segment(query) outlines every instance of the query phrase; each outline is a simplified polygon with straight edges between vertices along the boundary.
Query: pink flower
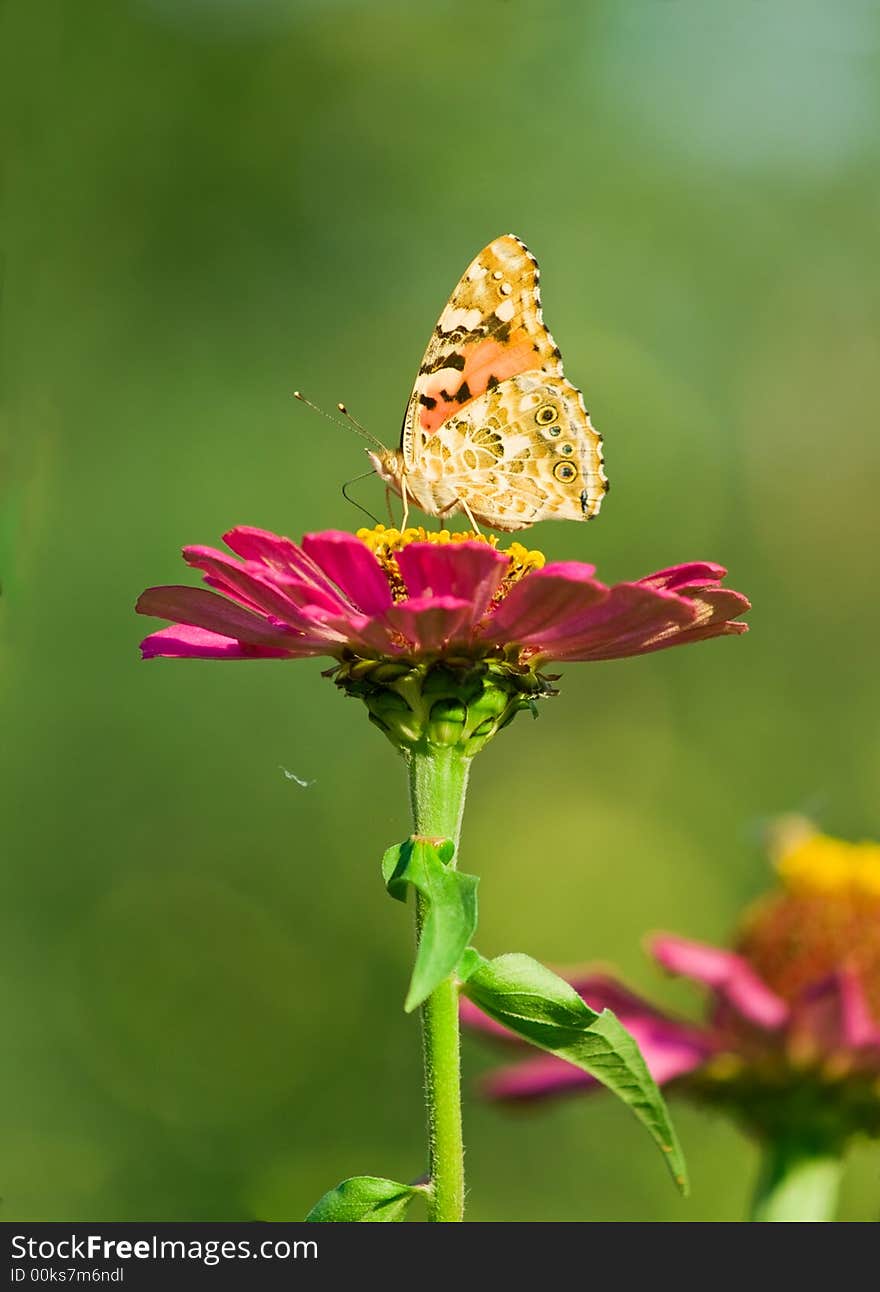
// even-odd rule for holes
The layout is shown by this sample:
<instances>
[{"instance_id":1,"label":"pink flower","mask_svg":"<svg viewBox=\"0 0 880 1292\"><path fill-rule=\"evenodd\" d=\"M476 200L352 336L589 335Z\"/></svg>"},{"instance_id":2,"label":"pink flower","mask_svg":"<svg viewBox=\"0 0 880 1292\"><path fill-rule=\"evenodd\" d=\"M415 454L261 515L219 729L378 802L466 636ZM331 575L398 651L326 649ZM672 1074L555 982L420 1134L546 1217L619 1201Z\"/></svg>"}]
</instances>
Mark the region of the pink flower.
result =
<instances>
[{"instance_id":1,"label":"pink flower","mask_svg":"<svg viewBox=\"0 0 880 1292\"><path fill-rule=\"evenodd\" d=\"M534 671L546 661L599 660L631 656L707 638L747 631L737 617L750 607L745 597L720 585L726 570L709 562L680 565L637 580L608 586L598 580L591 565L569 562L545 564L543 556L514 543L504 552L480 536L386 530L382 526L356 534L334 531L306 535L301 544L258 529L237 527L224 536L233 555L200 545L183 549L185 561L201 571L208 589L186 586L152 587L138 599L137 612L172 621L172 626L149 635L142 644L144 658L163 657L227 659L334 657L338 660L497 659Z\"/></svg>"},{"instance_id":2,"label":"pink flower","mask_svg":"<svg viewBox=\"0 0 880 1292\"><path fill-rule=\"evenodd\" d=\"M771 1136L793 1125L821 1125L823 1135L841 1142L857 1130L880 1136L880 845L851 844L802 830L785 842L778 859L783 884L745 914L735 949L729 950L669 935L655 936L649 944L654 958L669 972L689 978L708 992L709 1002L703 1022L692 1022L657 1008L604 973L586 972L568 976L574 987L593 1010L611 1009L634 1036L658 1085L672 1082L682 1094L727 1108L754 1131ZM483 1086L489 1097L505 1101L524 1101L599 1087L590 1076L551 1055L517 1061L489 1075ZM471 1027L499 1038L514 1039L469 1002L462 1000L463 1018Z\"/></svg>"}]
</instances>

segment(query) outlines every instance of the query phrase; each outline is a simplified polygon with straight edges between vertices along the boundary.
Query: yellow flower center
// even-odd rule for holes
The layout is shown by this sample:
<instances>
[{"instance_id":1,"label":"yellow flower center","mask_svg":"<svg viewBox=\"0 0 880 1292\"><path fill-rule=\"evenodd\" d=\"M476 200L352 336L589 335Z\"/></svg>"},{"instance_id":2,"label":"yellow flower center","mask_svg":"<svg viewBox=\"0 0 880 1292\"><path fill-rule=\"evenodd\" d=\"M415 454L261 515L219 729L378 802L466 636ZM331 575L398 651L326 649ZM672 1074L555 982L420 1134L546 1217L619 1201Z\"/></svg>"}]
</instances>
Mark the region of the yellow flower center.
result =
<instances>
[{"instance_id":1,"label":"yellow flower center","mask_svg":"<svg viewBox=\"0 0 880 1292\"><path fill-rule=\"evenodd\" d=\"M777 863L778 872L786 888L793 892L808 894L833 896L847 893L855 897L861 896L880 902L880 844L867 841L856 843L838 840L818 833L798 843L781 855Z\"/></svg>"},{"instance_id":2,"label":"yellow flower center","mask_svg":"<svg viewBox=\"0 0 880 1292\"><path fill-rule=\"evenodd\" d=\"M747 913L742 925L739 948L771 988L789 1000L838 969L850 968L858 974L874 1016L880 1021L880 844L869 842L854 843L825 836L798 818L789 818L776 833L775 863L783 887L759 900Z\"/></svg>"},{"instance_id":3,"label":"yellow flower center","mask_svg":"<svg viewBox=\"0 0 880 1292\"><path fill-rule=\"evenodd\" d=\"M515 583L530 573L543 567L546 558L540 551L528 549L517 541L500 549L497 537L478 534L472 531L454 532L446 530L431 531L421 527L410 527L403 531L380 524L373 528L363 528L357 531L357 536L372 551L387 577L394 599L399 602L407 597L407 591L396 560L396 554L412 543L425 542L442 545L470 542L480 542L496 548L509 557L509 563L496 599L501 601Z\"/></svg>"}]
</instances>

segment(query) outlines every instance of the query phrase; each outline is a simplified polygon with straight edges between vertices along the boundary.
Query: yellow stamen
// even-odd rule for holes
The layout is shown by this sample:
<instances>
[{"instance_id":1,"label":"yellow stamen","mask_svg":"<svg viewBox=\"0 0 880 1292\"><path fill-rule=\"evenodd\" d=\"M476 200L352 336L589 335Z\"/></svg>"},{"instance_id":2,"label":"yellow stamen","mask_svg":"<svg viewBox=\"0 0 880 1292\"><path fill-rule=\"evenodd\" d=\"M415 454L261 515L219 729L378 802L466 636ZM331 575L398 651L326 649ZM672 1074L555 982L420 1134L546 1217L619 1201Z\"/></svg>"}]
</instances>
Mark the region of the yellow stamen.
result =
<instances>
[{"instance_id":1,"label":"yellow stamen","mask_svg":"<svg viewBox=\"0 0 880 1292\"><path fill-rule=\"evenodd\" d=\"M411 527L401 530L379 524L373 528L363 528L357 531L357 536L373 552L387 577L395 600L403 600L407 594L396 560L396 554L412 543L425 542L442 545L470 542L484 543L496 548L509 557L510 563L501 584L499 599L506 595L512 586L529 573L543 567L546 558L540 551L527 549L522 543L514 542L504 548L499 548L497 536L488 536L470 531L428 530L422 527Z\"/></svg>"}]
</instances>

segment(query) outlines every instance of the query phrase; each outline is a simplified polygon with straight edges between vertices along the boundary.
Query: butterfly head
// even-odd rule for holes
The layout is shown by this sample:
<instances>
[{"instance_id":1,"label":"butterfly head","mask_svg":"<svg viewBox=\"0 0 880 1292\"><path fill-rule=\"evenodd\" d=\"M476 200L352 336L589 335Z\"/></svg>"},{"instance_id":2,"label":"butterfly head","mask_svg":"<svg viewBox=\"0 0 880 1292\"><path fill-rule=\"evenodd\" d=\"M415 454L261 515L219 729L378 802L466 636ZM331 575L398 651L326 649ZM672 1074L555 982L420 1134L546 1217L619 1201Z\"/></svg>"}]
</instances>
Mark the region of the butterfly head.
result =
<instances>
[{"instance_id":1,"label":"butterfly head","mask_svg":"<svg viewBox=\"0 0 880 1292\"><path fill-rule=\"evenodd\" d=\"M401 493L401 480L405 469L403 455L399 449L383 449L378 451L367 450L367 455L378 476L388 485L398 493Z\"/></svg>"}]
</instances>

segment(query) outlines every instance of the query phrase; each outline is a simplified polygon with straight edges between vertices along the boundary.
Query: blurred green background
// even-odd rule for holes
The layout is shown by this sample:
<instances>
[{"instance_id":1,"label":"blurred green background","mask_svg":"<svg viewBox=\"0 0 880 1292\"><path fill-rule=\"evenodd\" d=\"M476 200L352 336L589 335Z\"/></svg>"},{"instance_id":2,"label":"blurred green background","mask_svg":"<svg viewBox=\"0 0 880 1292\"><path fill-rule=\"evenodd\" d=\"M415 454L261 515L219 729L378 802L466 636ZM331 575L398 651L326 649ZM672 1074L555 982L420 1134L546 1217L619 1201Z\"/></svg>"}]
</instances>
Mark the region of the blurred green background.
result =
<instances>
[{"instance_id":1,"label":"blurred green background","mask_svg":"<svg viewBox=\"0 0 880 1292\"><path fill-rule=\"evenodd\" d=\"M6 0L1 34L4 155L2 790L0 1195L5 1219L297 1218L337 1179L360 1171L412 1179L425 1163L417 1023L400 1011L412 946L406 915L382 893L378 857L408 831L403 765L358 709L320 678L321 663L139 663L133 599L148 584L190 580L177 553L243 522L291 534L361 523L339 486L366 466L360 443L292 402L295 386L327 405L343 398L377 435L392 444L425 340L458 274L489 238L514 230L540 257L547 317L604 438L612 492L595 525L542 525L529 538L554 558L593 560L609 581L696 557L723 561L754 602L750 636L624 662L572 667L537 724L521 719L475 765L462 864L481 873L483 952L518 949L555 963L606 960L660 1001L698 1010L697 996L653 971L639 945L651 928L719 940L770 878L757 839L768 814L805 807L841 835L878 834L877 570L880 7L869 0L764 2L432 0L423 4L334 0ZM651 1143L625 1109L602 1097L511 1117L469 1096L466 1112L471 1219L739 1219L756 1169L753 1149L722 1121L676 1105L695 1190L678 1200ZM880 1154L869 1146L853 1154L841 1215L874 1220L880 1206ZM491 1056L467 1042L469 1086ZM355 495L379 511L381 488L366 481Z\"/></svg>"}]
</instances>

